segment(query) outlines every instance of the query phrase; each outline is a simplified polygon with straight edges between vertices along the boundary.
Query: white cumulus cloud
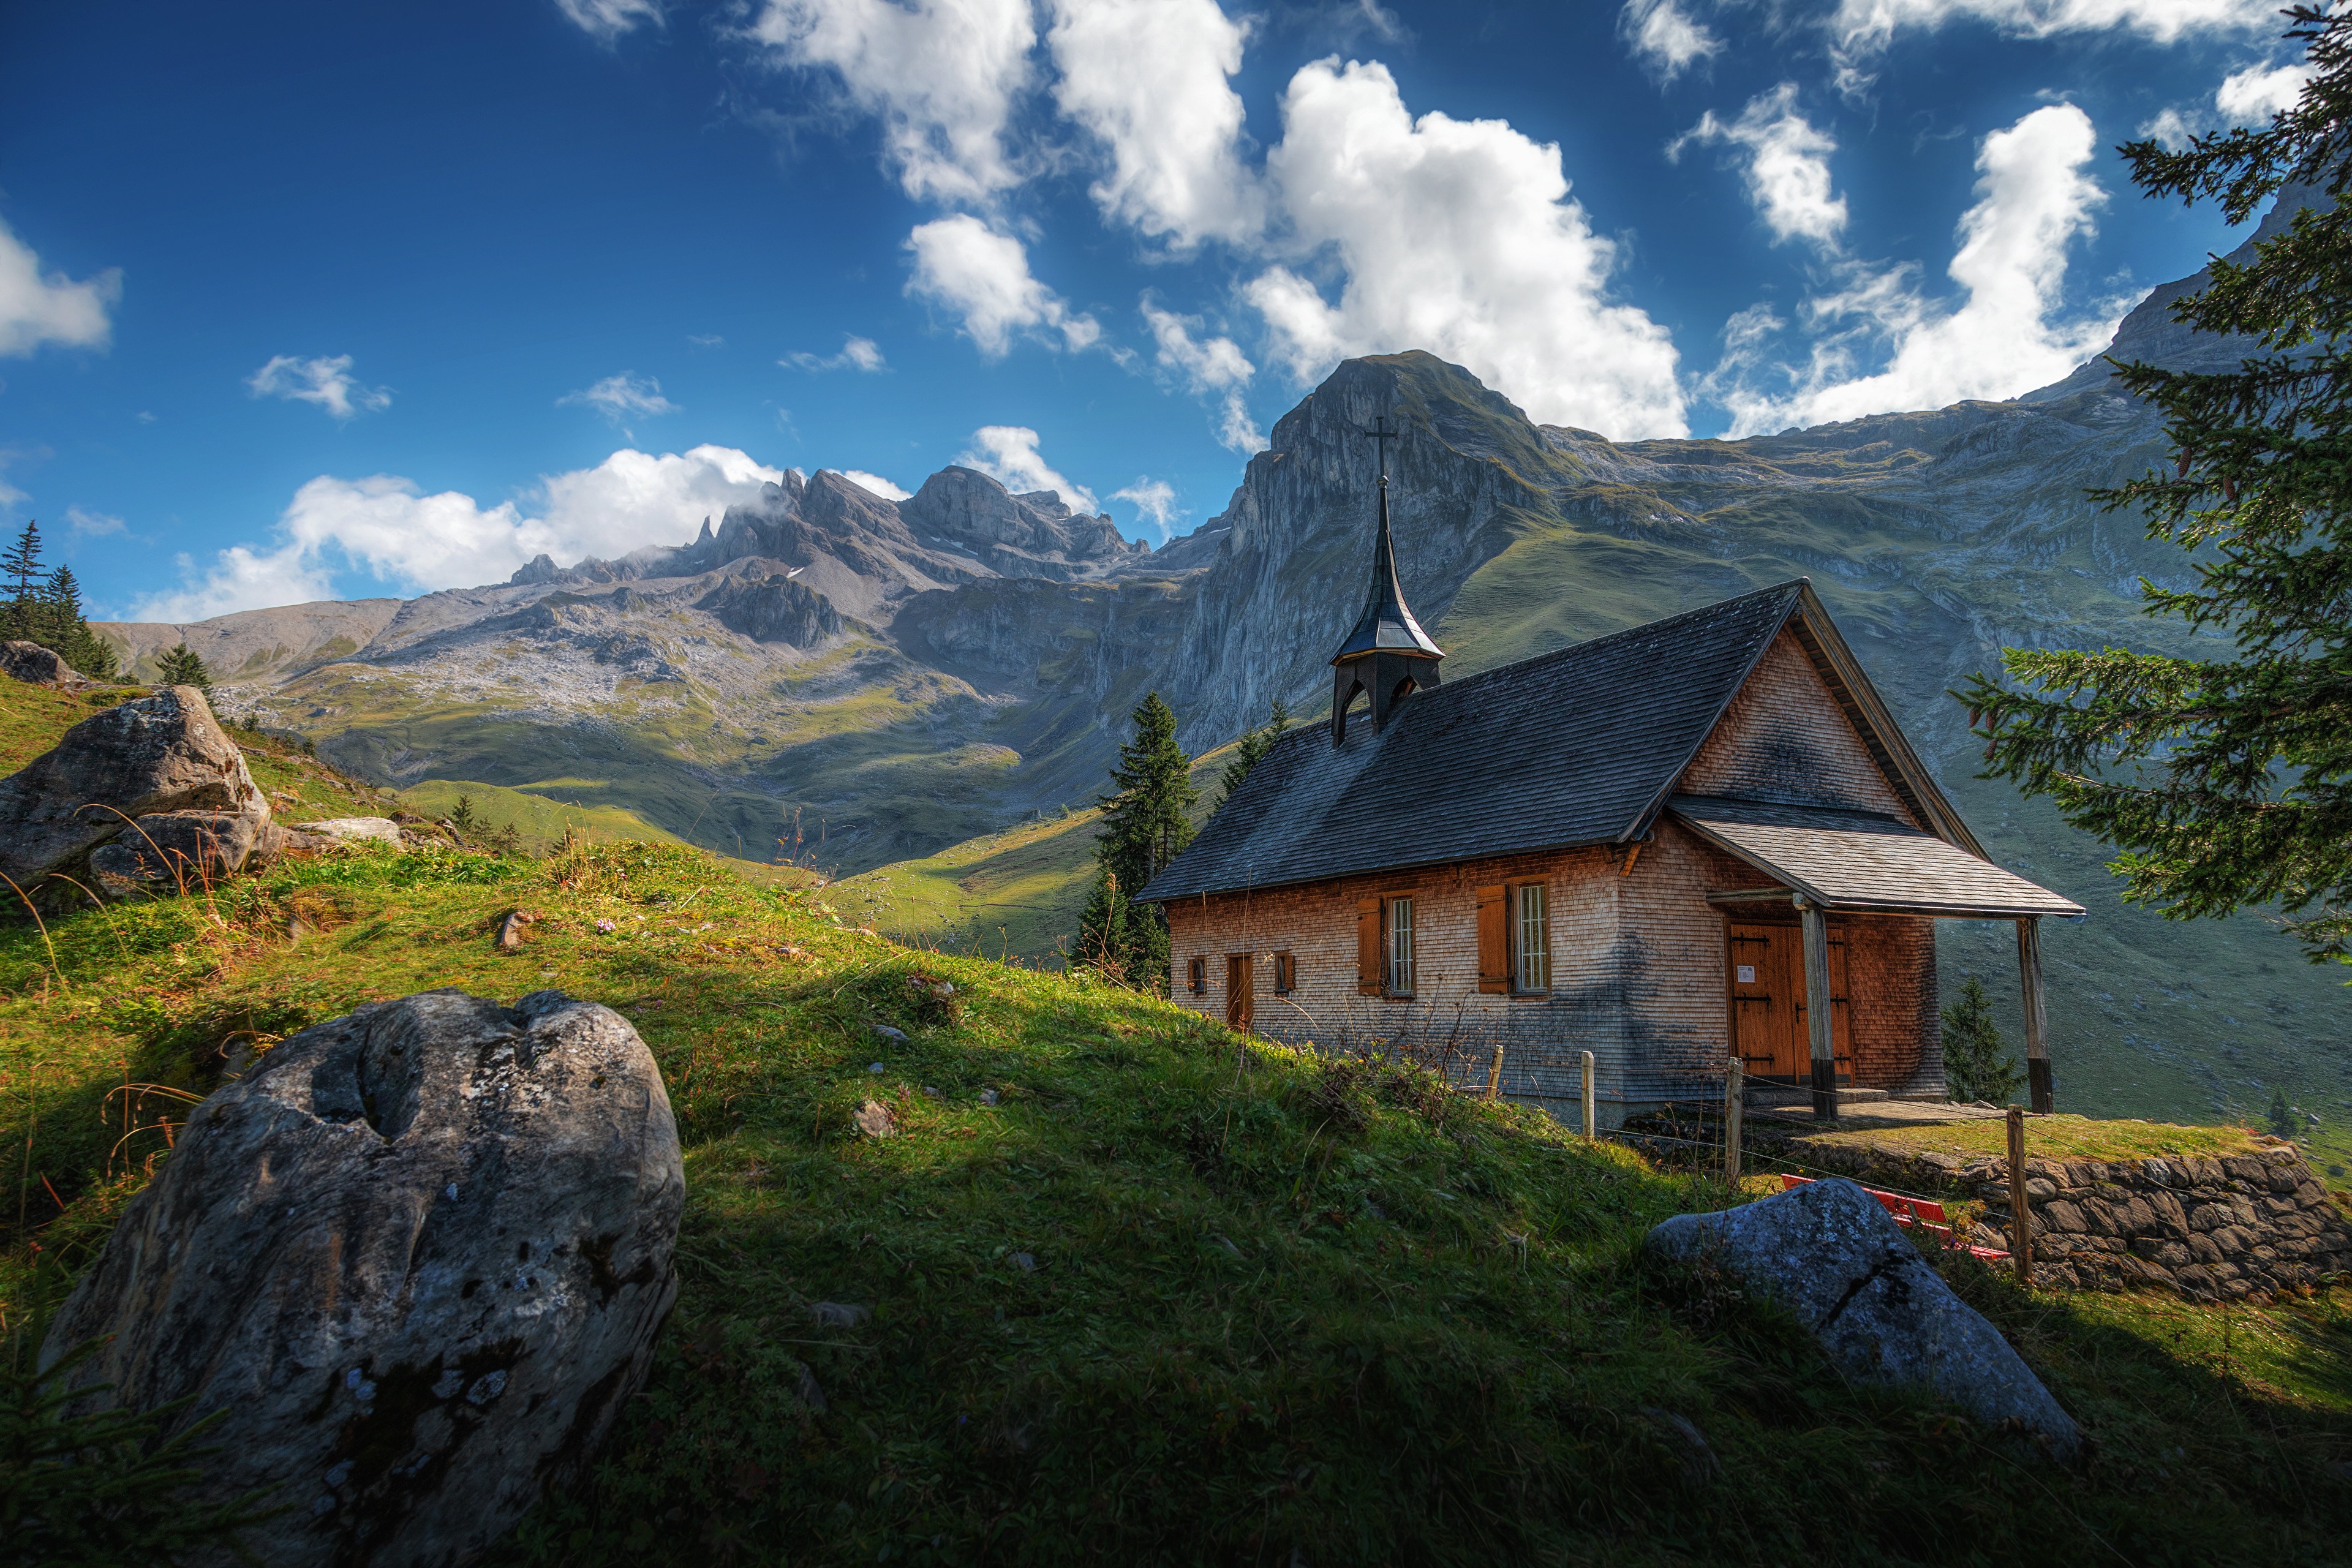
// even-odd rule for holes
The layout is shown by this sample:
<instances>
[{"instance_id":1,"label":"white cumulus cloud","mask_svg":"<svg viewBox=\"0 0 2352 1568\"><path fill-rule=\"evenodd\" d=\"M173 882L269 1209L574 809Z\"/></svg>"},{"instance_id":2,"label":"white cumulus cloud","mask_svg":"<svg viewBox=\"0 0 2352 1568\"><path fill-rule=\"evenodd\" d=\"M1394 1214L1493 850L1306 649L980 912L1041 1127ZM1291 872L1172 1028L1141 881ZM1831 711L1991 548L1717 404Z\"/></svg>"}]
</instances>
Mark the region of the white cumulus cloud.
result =
<instances>
[{"instance_id":1,"label":"white cumulus cloud","mask_svg":"<svg viewBox=\"0 0 2352 1568\"><path fill-rule=\"evenodd\" d=\"M1034 331L1058 332L1065 346L1076 351L1097 341L1100 327L1090 315L1076 311L1032 275L1024 244L969 215L956 215L915 226L906 243L916 261L907 292L929 299L961 316L965 331L985 357L998 358L1008 353L1014 336Z\"/></svg>"},{"instance_id":2,"label":"white cumulus cloud","mask_svg":"<svg viewBox=\"0 0 2352 1568\"><path fill-rule=\"evenodd\" d=\"M104 348L109 342L111 325L109 310L121 296L121 269L111 268L78 282L59 273L42 274L37 255L0 222L0 356L26 357L45 342L77 347Z\"/></svg>"},{"instance_id":3,"label":"white cumulus cloud","mask_svg":"<svg viewBox=\"0 0 2352 1568\"><path fill-rule=\"evenodd\" d=\"M2229 75L2216 91L2215 105L2231 125L2262 125L2296 103L2311 73L2311 67L2299 62L2273 68L2252 67Z\"/></svg>"},{"instance_id":4,"label":"white cumulus cloud","mask_svg":"<svg viewBox=\"0 0 2352 1568\"><path fill-rule=\"evenodd\" d=\"M457 491L427 495L412 480L385 474L354 479L322 475L302 485L281 517L271 542L223 549L204 570L183 557L181 587L143 599L131 613L133 619L183 623L236 611L334 597L338 573L359 571L386 587L411 593L499 582L541 552L567 563L587 555L617 556L645 546L682 542L731 505L755 500L783 475L736 449L705 445L677 455L619 449L595 468L545 477L521 504L505 500L487 507Z\"/></svg>"},{"instance_id":5,"label":"white cumulus cloud","mask_svg":"<svg viewBox=\"0 0 2352 1568\"><path fill-rule=\"evenodd\" d=\"M866 373L876 373L887 368L885 357L874 340L854 335L846 335L842 351L829 356L821 356L806 351L795 352L780 360L780 365L816 373L843 369L853 369Z\"/></svg>"},{"instance_id":6,"label":"white cumulus cloud","mask_svg":"<svg viewBox=\"0 0 2352 1568\"><path fill-rule=\"evenodd\" d=\"M1053 90L1059 108L1107 147L1112 167L1089 191L1106 214L1186 249L1209 237L1244 241L1256 234L1265 219L1262 192L1240 156L1244 106L1228 79L1240 69L1249 24L1229 19L1214 0L1054 0L1049 47L1060 74Z\"/></svg>"},{"instance_id":7,"label":"white cumulus cloud","mask_svg":"<svg viewBox=\"0 0 2352 1568\"><path fill-rule=\"evenodd\" d=\"M1736 121L1725 121L1709 110L1696 126L1668 147L1671 158L1689 144L1730 143L1745 153L1744 175L1751 198L1778 243L1800 237L1833 248L1849 218L1845 199L1833 194L1828 159L1837 147L1832 136L1812 125L1796 108L1797 84L1784 81L1775 89L1750 100Z\"/></svg>"},{"instance_id":8,"label":"white cumulus cloud","mask_svg":"<svg viewBox=\"0 0 2352 1568\"><path fill-rule=\"evenodd\" d=\"M990 426L974 431L973 445L956 459L959 464L990 475L1016 494L1051 489L1076 511L1093 514L1099 506L1092 492L1053 469L1039 454L1039 432L1025 426Z\"/></svg>"},{"instance_id":9,"label":"white cumulus cloud","mask_svg":"<svg viewBox=\"0 0 2352 1568\"><path fill-rule=\"evenodd\" d=\"M246 380L252 397L270 396L317 405L338 421L350 420L356 413L381 411L392 401L389 388L363 386L351 374L354 358L346 354L330 357L274 356Z\"/></svg>"},{"instance_id":10,"label":"white cumulus cloud","mask_svg":"<svg viewBox=\"0 0 2352 1568\"><path fill-rule=\"evenodd\" d=\"M1139 516L1159 531L1164 542L1170 534L1170 525L1176 512L1174 489L1169 482L1140 476L1133 484L1113 492L1111 499L1128 501L1135 507Z\"/></svg>"},{"instance_id":11,"label":"white cumulus cloud","mask_svg":"<svg viewBox=\"0 0 2352 1568\"><path fill-rule=\"evenodd\" d=\"M853 106L881 120L886 156L909 196L951 202L983 202L1018 183L1020 175L1004 150L1005 130L1016 97L1028 82L1035 35L1030 0L765 0L748 32L784 64L837 74Z\"/></svg>"},{"instance_id":12,"label":"white cumulus cloud","mask_svg":"<svg viewBox=\"0 0 2352 1568\"><path fill-rule=\"evenodd\" d=\"M1665 331L1638 309L1608 301L1604 289L1616 252L1570 195L1557 145L1534 142L1502 121L1458 121L1435 111L1413 120L1383 65L1328 59L1300 68L1284 94L1285 136L1266 162L1307 270L1274 265L1244 288L1296 375L1312 380L1346 356L1422 347L1460 363L1522 405L1538 422L1575 424L1622 439L1686 434L1674 348ZM1345 270L1337 303L1328 300L1313 280L1318 252Z\"/></svg>"},{"instance_id":13,"label":"white cumulus cloud","mask_svg":"<svg viewBox=\"0 0 2352 1568\"><path fill-rule=\"evenodd\" d=\"M1669 82L1696 62L1712 58L1726 47L1722 40L1684 10L1678 0L1627 0L1619 16L1619 33L1637 58L1643 60L1662 80Z\"/></svg>"},{"instance_id":14,"label":"white cumulus cloud","mask_svg":"<svg viewBox=\"0 0 2352 1568\"><path fill-rule=\"evenodd\" d=\"M895 502L909 499L912 493L886 478L856 468L839 470L845 479L874 494Z\"/></svg>"},{"instance_id":15,"label":"white cumulus cloud","mask_svg":"<svg viewBox=\"0 0 2352 1568\"><path fill-rule=\"evenodd\" d=\"M1245 389L1255 374L1255 367L1231 338L1220 335L1200 340L1193 335L1201 321L1157 307L1147 296L1140 309L1157 343L1157 363L1181 377L1190 391L1213 398L1219 405L1219 439L1231 449L1248 455L1265 449L1265 437L1256 430L1246 405Z\"/></svg>"},{"instance_id":16,"label":"white cumulus cloud","mask_svg":"<svg viewBox=\"0 0 2352 1568\"><path fill-rule=\"evenodd\" d=\"M2107 341L2116 315L2105 310L2073 321L2057 320L2070 244L2089 232L2105 193L2084 172L2097 150L2093 122L2080 108L2061 103L2039 109L1984 138L1978 155L1977 199L1959 224L1960 245L1947 270L1966 297L1957 309L1941 309L1920 295L1912 268L1848 267L1840 291L1808 302L1806 315L1822 331L1803 367L1784 373L1786 388L1756 385L1766 340L1780 322L1760 309L1737 316L1727 333L1727 355L1706 388L1734 414L1732 435L1846 419L1880 412L1938 407L1965 399L2003 399L2063 378ZM1869 375L1856 373L1864 354L1881 347L1888 353L1885 368Z\"/></svg>"},{"instance_id":17,"label":"white cumulus cloud","mask_svg":"<svg viewBox=\"0 0 2352 1568\"><path fill-rule=\"evenodd\" d=\"M557 6L566 18L600 41L608 44L641 26L663 26L664 14L658 0L556 0Z\"/></svg>"},{"instance_id":18,"label":"white cumulus cloud","mask_svg":"<svg viewBox=\"0 0 2352 1568\"><path fill-rule=\"evenodd\" d=\"M597 410L616 425L630 417L660 416L678 412L678 406L661 394L658 380L626 372L599 380L589 387L567 394L556 400L559 405L584 405Z\"/></svg>"}]
</instances>

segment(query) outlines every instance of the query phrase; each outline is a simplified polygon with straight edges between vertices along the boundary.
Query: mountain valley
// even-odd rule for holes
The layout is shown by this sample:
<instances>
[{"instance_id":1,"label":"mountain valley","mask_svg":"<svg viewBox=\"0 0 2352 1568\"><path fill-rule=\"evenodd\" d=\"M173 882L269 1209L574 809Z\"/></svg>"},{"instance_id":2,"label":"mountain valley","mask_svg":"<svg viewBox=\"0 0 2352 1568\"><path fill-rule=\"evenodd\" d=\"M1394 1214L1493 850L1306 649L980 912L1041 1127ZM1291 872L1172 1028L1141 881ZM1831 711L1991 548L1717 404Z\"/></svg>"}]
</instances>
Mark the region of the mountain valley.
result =
<instances>
[{"instance_id":1,"label":"mountain valley","mask_svg":"<svg viewBox=\"0 0 2352 1568\"><path fill-rule=\"evenodd\" d=\"M1326 702L1326 658L1359 608L1370 542L1375 419L1403 428L1390 461L1401 570L1412 606L1465 674L1799 575L1810 576L1924 755L1998 858L2087 905L2089 920L2047 938L2061 1100L2105 1115L2256 1117L2283 1084L2334 1159L2352 1158L2352 1059L2344 1042L2342 988L2259 917L2184 926L2120 904L2098 847L2004 785L1978 780L1964 713L1947 692L2009 645L2190 647L2181 630L2142 616L2138 580L2179 581L2183 558L2083 494L2149 468L2163 452L2158 424L2094 364L2029 395L1743 439L1627 442L1534 423L1463 369L1413 352L1346 362L1281 419L1218 518L1157 551L1122 540L1111 521L953 467L896 504L831 471L793 475L684 544L562 565L542 556L502 585L238 614L193 626L100 625L137 670L184 637L217 675L223 711L309 737L335 763L381 786L471 782L635 817L683 839L751 860L791 859L844 879L837 898L888 931L1050 961L1086 892L1091 805L1134 703L1155 688L1175 707L1190 751L1225 745L1282 700L1305 721ZM2120 326L2112 353L2179 364L2231 362L2239 346L2188 334L2166 311L2192 279L2158 290ZM1979 973L2015 1019L2014 947L2006 927L1953 924L1941 942L1946 985Z\"/></svg>"}]
</instances>

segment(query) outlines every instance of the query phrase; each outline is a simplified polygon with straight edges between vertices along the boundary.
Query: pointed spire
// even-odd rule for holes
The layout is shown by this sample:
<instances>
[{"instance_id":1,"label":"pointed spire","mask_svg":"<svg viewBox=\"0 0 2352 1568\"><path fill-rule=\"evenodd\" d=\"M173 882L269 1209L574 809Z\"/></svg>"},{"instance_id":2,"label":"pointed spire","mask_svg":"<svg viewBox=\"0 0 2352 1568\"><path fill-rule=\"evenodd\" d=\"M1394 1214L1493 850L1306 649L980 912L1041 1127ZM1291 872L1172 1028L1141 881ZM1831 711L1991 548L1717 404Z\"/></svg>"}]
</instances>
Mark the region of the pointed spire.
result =
<instances>
[{"instance_id":1,"label":"pointed spire","mask_svg":"<svg viewBox=\"0 0 2352 1568\"><path fill-rule=\"evenodd\" d=\"M1330 660L1333 664L1378 651L1391 651L1436 659L1445 657L1417 622L1405 603L1396 567L1389 510L1389 481L1384 464L1384 444L1396 434L1385 431L1385 419L1372 435L1381 445L1383 458L1378 486L1378 523L1370 587L1363 615Z\"/></svg>"}]
</instances>

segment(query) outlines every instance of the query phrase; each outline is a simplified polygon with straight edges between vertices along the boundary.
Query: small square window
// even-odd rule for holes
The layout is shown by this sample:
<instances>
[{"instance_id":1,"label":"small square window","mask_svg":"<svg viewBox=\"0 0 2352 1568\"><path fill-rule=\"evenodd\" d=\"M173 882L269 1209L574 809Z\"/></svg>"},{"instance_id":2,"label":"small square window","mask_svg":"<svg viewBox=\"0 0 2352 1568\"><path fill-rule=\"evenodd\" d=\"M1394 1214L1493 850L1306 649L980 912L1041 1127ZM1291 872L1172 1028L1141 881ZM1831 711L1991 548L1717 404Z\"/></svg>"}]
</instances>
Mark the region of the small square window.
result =
<instances>
[{"instance_id":1,"label":"small square window","mask_svg":"<svg viewBox=\"0 0 2352 1568\"><path fill-rule=\"evenodd\" d=\"M1274 974L1274 989L1277 994L1287 994L1296 990L1296 967L1294 955L1286 952L1279 952L1273 954Z\"/></svg>"},{"instance_id":2,"label":"small square window","mask_svg":"<svg viewBox=\"0 0 2352 1568\"><path fill-rule=\"evenodd\" d=\"M1190 992L1194 994L1205 994L1207 988L1207 965L1205 957L1194 957L1190 960L1188 965L1188 984Z\"/></svg>"}]
</instances>

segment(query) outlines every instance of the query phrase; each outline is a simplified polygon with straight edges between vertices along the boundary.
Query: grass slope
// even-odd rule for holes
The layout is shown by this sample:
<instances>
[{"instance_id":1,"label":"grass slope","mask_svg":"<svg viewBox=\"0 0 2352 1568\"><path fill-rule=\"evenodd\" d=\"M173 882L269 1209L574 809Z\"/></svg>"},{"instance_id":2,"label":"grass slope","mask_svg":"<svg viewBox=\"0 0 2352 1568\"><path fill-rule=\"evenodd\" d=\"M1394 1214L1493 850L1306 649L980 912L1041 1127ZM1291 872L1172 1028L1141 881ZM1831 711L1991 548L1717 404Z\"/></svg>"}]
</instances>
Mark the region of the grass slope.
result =
<instances>
[{"instance_id":1,"label":"grass slope","mask_svg":"<svg viewBox=\"0 0 2352 1568\"><path fill-rule=\"evenodd\" d=\"M898 862L839 880L834 901L888 935L917 946L1015 959L1055 968L1064 962L1099 870L1094 857L1102 812L1089 807L971 838L929 857ZM1229 744L1194 757L1188 775L1202 797L1193 813L1196 826L1206 820L1221 796L1220 774L1235 749Z\"/></svg>"},{"instance_id":2,"label":"grass slope","mask_svg":"<svg viewBox=\"0 0 2352 1568\"><path fill-rule=\"evenodd\" d=\"M680 1299L647 1387L588 1479L541 1507L495 1558L503 1564L1072 1562L2190 1563L2321 1561L2352 1526L2352 1315L2338 1297L2230 1313L2134 1299L2027 1295L1964 1260L1945 1264L2093 1433L2096 1457L2074 1476L1942 1409L1846 1384L1788 1327L1717 1277L1644 1268L1637 1242L1664 1215L1730 1200L1719 1185L1576 1140L1532 1111L1460 1100L1408 1069L1267 1050L1166 1004L1057 973L908 950L853 928L818 895L753 887L698 850L614 843L547 861L361 847L284 865L203 899L121 908L0 932L0 1140L25 1162L0 1238L0 1310L20 1347L157 1162L185 1104L149 1090L121 1135L123 1080L201 1092L275 1038L370 1000L445 984L505 998L551 985L615 1006L637 1024L667 1078L687 1152ZM499 954L491 930L518 903L541 912L522 953ZM895 1137L858 1137L850 1116L867 1099L893 1110Z\"/></svg>"},{"instance_id":3,"label":"grass slope","mask_svg":"<svg viewBox=\"0 0 2352 1568\"><path fill-rule=\"evenodd\" d=\"M622 840L675 843L681 841L621 806L593 805L544 794L472 781L435 779L395 793L399 807L436 822L451 816L461 797L469 801L474 816L493 832L511 827L529 848L544 854L562 843L568 833L594 843Z\"/></svg>"}]
</instances>

